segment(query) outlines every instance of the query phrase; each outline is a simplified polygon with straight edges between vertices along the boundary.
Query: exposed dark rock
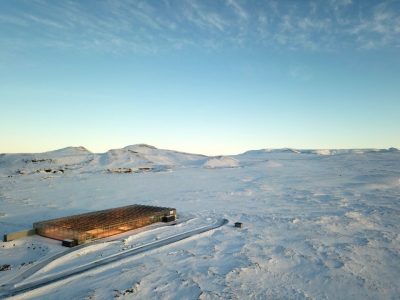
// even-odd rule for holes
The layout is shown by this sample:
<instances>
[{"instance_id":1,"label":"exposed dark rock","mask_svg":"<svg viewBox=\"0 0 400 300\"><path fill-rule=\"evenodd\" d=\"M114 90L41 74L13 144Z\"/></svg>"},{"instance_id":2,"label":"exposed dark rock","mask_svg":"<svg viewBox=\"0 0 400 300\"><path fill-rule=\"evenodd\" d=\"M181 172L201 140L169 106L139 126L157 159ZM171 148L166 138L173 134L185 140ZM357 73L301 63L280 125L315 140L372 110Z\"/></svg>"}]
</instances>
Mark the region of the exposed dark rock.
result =
<instances>
[{"instance_id":1,"label":"exposed dark rock","mask_svg":"<svg viewBox=\"0 0 400 300\"><path fill-rule=\"evenodd\" d=\"M139 167L138 170L140 171L144 171L144 172L153 170L153 168L149 167Z\"/></svg>"},{"instance_id":2,"label":"exposed dark rock","mask_svg":"<svg viewBox=\"0 0 400 300\"><path fill-rule=\"evenodd\" d=\"M54 161L51 159L39 159L33 158L35 159L28 159L24 160L26 164L27 163L36 163L47 162L51 163Z\"/></svg>"},{"instance_id":3,"label":"exposed dark rock","mask_svg":"<svg viewBox=\"0 0 400 300\"><path fill-rule=\"evenodd\" d=\"M114 168L112 169L108 169L108 172L115 173L131 173L135 171L131 168Z\"/></svg>"},{"instance_id":4,"label":"exposed dark rock","mask_svg":"<svg viewBox=\"0 0 400 300\"><path fill-rule=\"evenodd\" d=\"M5 264L0 266L0 271L6 271L11 270L11 266L9 264Z\"/></svg>"}]
</instances>

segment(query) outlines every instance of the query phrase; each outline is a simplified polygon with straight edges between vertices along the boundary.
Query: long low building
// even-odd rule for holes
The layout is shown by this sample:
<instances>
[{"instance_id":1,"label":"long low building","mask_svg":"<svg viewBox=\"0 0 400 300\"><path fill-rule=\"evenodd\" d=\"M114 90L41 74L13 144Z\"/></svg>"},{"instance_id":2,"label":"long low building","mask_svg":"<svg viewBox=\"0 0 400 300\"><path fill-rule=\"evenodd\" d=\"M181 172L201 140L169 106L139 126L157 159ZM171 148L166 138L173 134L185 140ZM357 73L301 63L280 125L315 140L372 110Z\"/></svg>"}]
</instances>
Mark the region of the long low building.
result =
<instances>
[{"instance_id":1,"label":"long low building","mask_svg":"<svg viewBox=\"0 0 400 300\"><path fill-rule=\"evenodd\" d=\"M47 237L59 240L68 240L75 245L102 238L107 237L135 229L154 223L162 221L173 221L176 217L176 209L172 208L141 205L136 205L127 206L98 211L75 215L49 220L34 223L33 226L37 234Z\"/></svg>"}]
</instances>

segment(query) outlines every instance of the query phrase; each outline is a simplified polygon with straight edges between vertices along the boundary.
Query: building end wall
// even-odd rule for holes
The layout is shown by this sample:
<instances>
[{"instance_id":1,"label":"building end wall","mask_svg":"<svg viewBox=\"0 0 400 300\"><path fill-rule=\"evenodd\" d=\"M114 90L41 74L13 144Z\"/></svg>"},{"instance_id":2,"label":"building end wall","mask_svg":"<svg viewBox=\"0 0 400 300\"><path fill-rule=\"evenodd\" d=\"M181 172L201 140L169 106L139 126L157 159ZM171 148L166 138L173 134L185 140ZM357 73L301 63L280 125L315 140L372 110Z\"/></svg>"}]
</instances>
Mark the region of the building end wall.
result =
<instances>
[{"instance_id":1,"label":"building end wall","mask_svg":"<svg viewBox=\"0 0 400 300\"><path fill-rule=\"evenodd\" d=\"M26 230L4 234L3 241L6 242L11 241L25 237L34 235L36 234L36 230L34 229L28 229L30 230Z\"/></svg>"}]
</instances>

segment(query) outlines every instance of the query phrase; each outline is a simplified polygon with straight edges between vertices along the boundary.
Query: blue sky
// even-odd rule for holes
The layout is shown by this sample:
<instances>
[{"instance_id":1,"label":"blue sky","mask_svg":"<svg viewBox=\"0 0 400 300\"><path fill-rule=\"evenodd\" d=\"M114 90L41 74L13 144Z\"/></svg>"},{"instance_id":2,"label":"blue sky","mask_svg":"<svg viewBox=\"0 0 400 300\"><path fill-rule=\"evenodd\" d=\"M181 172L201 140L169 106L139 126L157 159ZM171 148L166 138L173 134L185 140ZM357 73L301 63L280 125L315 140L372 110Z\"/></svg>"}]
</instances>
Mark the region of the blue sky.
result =
<instances>
[{"instance_id":1,"label":"blue sky","mask_svg":"<svg viewBox=\"0 0 400 300\"><path fill-rule=\"evenodd\" d=\"M329 148L400 147L400 1L333 0L321 1L250 1L228 0L196 1L192 0L124 1L0 1L0 152L40 152L68 146L84 146L96 153L137 143L147 143L159 147L208 154L232 154L251 149L288 147L299 148Z\"/></svg>"}]
</instances>

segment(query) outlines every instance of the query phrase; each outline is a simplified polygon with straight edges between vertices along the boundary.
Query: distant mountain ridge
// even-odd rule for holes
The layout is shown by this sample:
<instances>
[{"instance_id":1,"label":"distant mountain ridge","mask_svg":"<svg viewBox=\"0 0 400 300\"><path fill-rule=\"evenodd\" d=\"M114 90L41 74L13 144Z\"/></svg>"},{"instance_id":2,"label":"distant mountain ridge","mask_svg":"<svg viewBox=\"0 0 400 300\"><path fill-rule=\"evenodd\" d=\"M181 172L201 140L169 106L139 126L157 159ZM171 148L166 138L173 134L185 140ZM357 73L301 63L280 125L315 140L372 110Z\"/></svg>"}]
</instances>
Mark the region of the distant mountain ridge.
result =
<instances>
[{"instance_id":1,"label":"distant mountain ridge","mask_svg":"<svg viewBox=\"0 0 400 300\"><path fill-rule=\"evenodd\" d=\"M358 154L373 153L400 152L397 148L392 147L387 149L364 148L358 149L304 149L282 148L274 149L268 148L257 150L250 150L243 153L245 155L249 154L264 153L285 153L308 154L326 155L347 154Z\"/></svg>"},{"instance_id":2,"label":"distant mountain ridge","mask_svg":"<svg viewBox=\"0 0 400 300\"><path fill-rule=\"evenodd\" d=\"M331 149L309 149L287 148L264 148L256 150L249 150L242 153L242 154L246 154L258 152L279 153L285 153L322 154L322 156L324 152L334 154L352 153L383 152L399 152L400 149L393 147L388 148L367 148ZM0 155L39 155L50 154L73 155L77 155L85 153L96 154L103 154L100 152L92 152L83 146L69 146L63 148L57 149L44 152L32 153L27 153L23 152L19 153L0 153ZM203 156L208 157L207 155L190 153L181 151L174 150L160 149L154 146L147 144L142 143L140 144L134 144L126 146L122 148L116 149L111 149L105 152L106 153L111 151L124 150L122 149L140 152L145 152L153 150L169 151L182 154ZM212 157L223 156L236 156L234 155L218 155Z\"/></svg>"},{"instance_id":3,"label":"distant mountain ridge","mask_svg":"<svg viewBox=\"0 0 400 300\"><path fill-rule=\"evenodd\" d=\"M204 168L208 169L229 168L236 168L246 165L245 161L270 160L285 159L302 155L330 156L335 155L354 155L388 153L400 153L397 148L381 149L323 149L309 150L288 148L251 150L238 155L207 156L200 154L194 154L171 150L159 149L153 146L145 144L133 144L120 149L111 149L104 153L94 153L82 146L74 147L66 147L61 149L40 153L0 154L0 174L9 176L35 174L67 174L73 172L89 173L94 172L125 173L157 172L168 171L178 168Z\"/></svg>"}]
</instances>

